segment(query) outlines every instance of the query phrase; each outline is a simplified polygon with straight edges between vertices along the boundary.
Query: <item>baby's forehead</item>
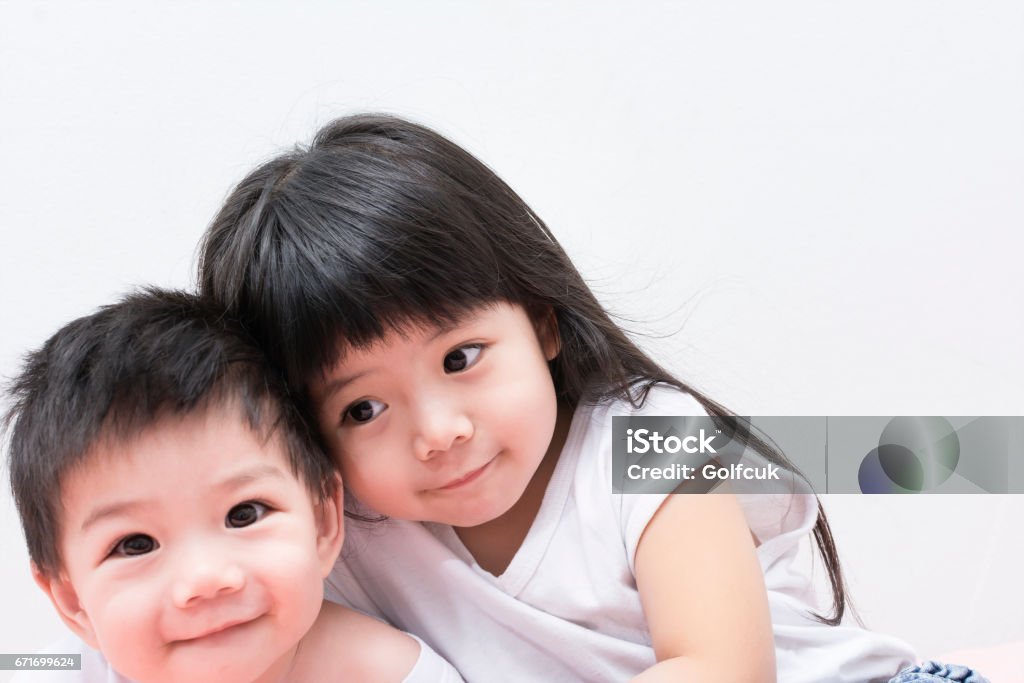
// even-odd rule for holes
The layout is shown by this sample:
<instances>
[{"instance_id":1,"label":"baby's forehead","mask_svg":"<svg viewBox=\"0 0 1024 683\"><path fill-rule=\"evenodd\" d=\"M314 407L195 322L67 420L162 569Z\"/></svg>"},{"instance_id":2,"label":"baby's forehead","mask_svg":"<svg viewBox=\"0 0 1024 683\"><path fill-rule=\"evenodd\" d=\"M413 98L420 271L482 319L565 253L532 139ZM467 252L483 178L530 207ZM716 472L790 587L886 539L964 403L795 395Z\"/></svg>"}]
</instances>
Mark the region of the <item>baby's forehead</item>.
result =
<instances>
[{"instance_id":1,"label":"baby's forehead","mask_svg":"<svg viewBox=\"0 0 1024 683\"><path fill-rule=\"evenodd\" d=\"M84 525L102 506L123 503L167 505L179 499L192 504L205 500L229 498L233 492L255 482L275 482L289 485L302 483L290 464L286 445L276 432L268 435L251 427L240 410L232 406L216 406L207 410L161 417L152 424L127 435L110 428L100 435L86 454L64 473L61 483L62 508L66 523Z\"/></svg>"}]
</instances>

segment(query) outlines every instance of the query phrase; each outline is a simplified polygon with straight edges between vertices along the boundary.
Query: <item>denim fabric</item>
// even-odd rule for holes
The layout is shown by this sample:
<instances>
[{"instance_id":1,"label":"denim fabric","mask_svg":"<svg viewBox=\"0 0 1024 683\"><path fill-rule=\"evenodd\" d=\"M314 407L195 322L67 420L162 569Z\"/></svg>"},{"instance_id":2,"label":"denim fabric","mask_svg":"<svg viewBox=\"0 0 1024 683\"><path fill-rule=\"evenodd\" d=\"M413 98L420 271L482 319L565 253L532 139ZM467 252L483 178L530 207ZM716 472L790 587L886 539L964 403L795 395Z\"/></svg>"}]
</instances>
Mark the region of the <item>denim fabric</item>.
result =
<instances>
[{"instance_id":1,"label":"denim fabric","mask_svg":"<svg viewBox=\"0 0 1024 683\"><path fill-rule=\"evenodd\" d=\"M927 661L918 666L910 667L899 672L889 683L940 683L944 681L954 681L962 683L989 683L988 679L969 668L959 665L941 663L933 661Z\"/></svg>"}]
</instances>

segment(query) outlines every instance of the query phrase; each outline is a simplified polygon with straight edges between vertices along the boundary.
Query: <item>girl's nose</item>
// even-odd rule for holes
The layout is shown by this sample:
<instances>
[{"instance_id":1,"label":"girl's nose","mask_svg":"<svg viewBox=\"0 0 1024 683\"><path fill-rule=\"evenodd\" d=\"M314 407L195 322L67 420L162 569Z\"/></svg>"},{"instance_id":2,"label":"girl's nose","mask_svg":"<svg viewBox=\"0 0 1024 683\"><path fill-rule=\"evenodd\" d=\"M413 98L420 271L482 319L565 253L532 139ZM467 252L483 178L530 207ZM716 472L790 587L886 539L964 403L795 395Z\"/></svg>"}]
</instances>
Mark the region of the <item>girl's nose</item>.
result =
<instances>
[{"instance_id":1,"label":"girl's nose","mask_svg":"<svg viewBox=\"0 0 1024 683\"><path fill-rule=\"evenodd\" d=\"M196 605L205 600L228 595L242 589L245 585L246 578L243 569L224 553L216 552L192 553L179 564L178 571L172 589L172 599L176 607L185 608Z\"/></svg>"},{"instance_id":2,"label":"girl's nose","mask_svg":"<svg viewBox=\"0 0 1024 683\"><path fill-rule=\"evenodd\" d=\"M450 405L442 405L438 402L427 406L421 411L414 440L413 449L416 457L422 461L428 461L449 450L456 445L470 439L474 432L474 424L465 411Z\"/></svg>"}]
</instances>

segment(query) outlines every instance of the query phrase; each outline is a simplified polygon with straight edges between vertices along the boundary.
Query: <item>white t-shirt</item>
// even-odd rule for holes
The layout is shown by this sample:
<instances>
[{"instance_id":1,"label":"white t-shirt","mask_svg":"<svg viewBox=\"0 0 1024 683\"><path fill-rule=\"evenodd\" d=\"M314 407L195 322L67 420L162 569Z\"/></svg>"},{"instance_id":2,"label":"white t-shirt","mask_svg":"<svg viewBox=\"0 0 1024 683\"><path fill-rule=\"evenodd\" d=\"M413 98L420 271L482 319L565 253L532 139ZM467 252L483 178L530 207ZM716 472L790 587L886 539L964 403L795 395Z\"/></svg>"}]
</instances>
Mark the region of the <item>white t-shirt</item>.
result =
<instances>
[{"instance_id":1,"label":"white t-shirt","mask_svg":"<svg viewBox=\"0 0 1024 683\"><path fill-rule=\"evenodd\" d=\"M36 670L21 671L14 676L11 683L135 683L113 670L102 655L74 636L69 636L39 652L39 656L62 654L81 654L81 670L50 671ZM420 644L419 656L413 668L403 680L403 683L465 683L452 666L415 635L409 634ZM338 683L349 683L339 675ZM315 683L330 683L331 679L324 679Z\"/></svg>"},{"instance_id":2,"label":"white t-shirt","mask_svg":"<svg viewBox=\"0 0 1024 683\"><path fill-rule=\"evenodd\" d=\"M625 495L612 493L611 419L613 415L705 415L703 407L692 397L667 387L656 387L639 411L623 401L578 409L534 523L505 572L497 578L478 566L450 526L402 521L349 522L342 556L327 581L327 598L385 620L424 639L455 666L469 683L501 681L626 681L656 663L635 582L633 563L640 536L666 496L653 494ZM795 562L799 544L810 536L818 510L813 495L739 495L749 526L760 542L757 552L765 577L773 623L779 683L859 682L888 679L915 659L911 648L899 640L856 628L824 626L806 614L816 608L811 583Z\"/></svg>"}]
</instances>

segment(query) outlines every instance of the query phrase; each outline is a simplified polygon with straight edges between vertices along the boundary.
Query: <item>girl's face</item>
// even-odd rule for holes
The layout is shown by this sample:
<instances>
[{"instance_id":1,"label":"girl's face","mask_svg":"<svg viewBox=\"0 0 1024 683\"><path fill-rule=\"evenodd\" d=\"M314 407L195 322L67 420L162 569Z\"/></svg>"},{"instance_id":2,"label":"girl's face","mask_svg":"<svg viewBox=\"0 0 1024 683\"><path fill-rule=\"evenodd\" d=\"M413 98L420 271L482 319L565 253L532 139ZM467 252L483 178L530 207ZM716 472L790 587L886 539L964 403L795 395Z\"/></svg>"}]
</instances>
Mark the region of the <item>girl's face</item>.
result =
<instances>
[{"instance_id":1,"label":"girl's face","mask_svg":"<svg viewBox=\"0 0 1024 683\"><path fill-rule=\"evenodd\" d=\"M459 527L473 527L501 517L520 498L551 445L558 409L554 384L547 364L558 352L558 340L553 321L535 324L520 305L498 303L473 310L450 329L431 326L391 333L369 349L351 350L312 387L319 423L341 468L347 487L358 499L379 513L400 519L437 522Z\"/></svg>"}]
</instances>

